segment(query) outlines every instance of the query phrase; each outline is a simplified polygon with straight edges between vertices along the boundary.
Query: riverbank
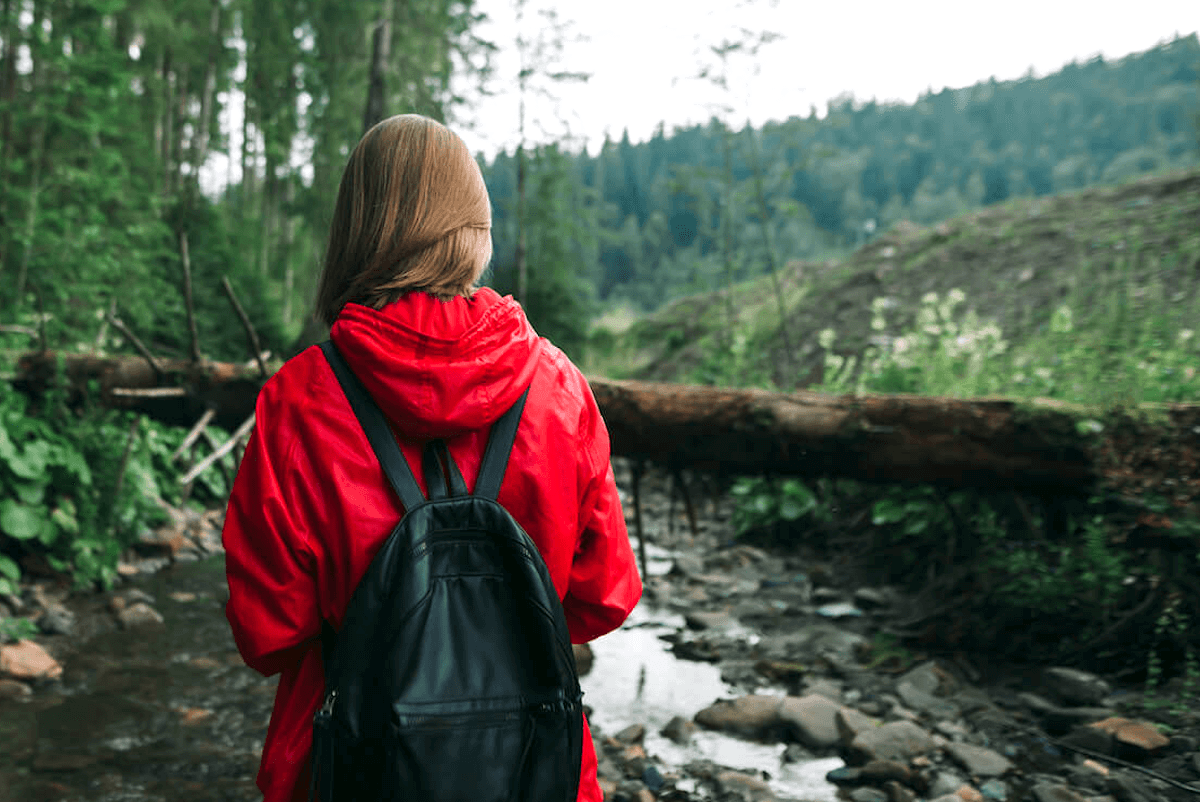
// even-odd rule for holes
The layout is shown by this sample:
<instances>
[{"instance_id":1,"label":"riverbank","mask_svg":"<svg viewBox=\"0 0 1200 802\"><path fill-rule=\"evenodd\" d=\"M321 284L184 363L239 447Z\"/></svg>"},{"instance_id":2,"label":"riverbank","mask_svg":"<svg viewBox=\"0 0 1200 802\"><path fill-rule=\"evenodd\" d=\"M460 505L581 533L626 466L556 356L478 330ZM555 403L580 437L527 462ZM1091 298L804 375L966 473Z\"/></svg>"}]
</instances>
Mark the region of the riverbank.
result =
<instances>
[{"instance_id":1,"label":"riverbank","mask_svg":"<svg viewBox=\"0 0 1200 802\"><path fill-rule=\"evenodd\" d=\"M583 681L594 726L605 796L616 801L853 800L857 802L1005 800L1134 802L1200 798L1180 785L1200 782L1200 729L1195 712L1173 703L1170 686L1160 694L1166 706L1148 709L1139 690L1067 667L990 665L987 655L924 653L886 637L887 625L903 615L907 600L891 588L856 583L836 555L759 548L734 542L729 502L715 482L689 481L698 527L691 532L683 500L673 496L668 475L650 469L639 488L648 559L645 598L625 628L592 644L593 666ZM275 685L242 666L223 621L224 582L218 553L220 513L178 514L171 526L153 535L124 563L122 584L108 594L70 595L46 582L26 587L15 613L35 618L41 631L33 640L56 662L40 676L0 679L0 777L17 799L158 800L254 799L253 776ZM615 465L636 550L630 467L619 459Z\"/></svg>"}]
</instances>

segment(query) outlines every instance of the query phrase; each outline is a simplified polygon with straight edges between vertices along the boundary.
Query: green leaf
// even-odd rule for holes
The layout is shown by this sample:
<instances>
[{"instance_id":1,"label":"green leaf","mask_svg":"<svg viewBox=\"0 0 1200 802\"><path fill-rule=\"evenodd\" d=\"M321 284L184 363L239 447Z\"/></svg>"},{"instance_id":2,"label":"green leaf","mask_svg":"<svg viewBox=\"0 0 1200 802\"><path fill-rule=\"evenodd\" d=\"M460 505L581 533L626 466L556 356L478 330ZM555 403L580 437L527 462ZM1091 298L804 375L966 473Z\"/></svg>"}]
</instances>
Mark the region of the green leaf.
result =
<instances>
[{"instance_id":1,"label":"green leaf","mask_svg":"<svg viewBox=\"0 0 1200 802\"><path fill-rule=\"evenodd\" d=\"M881 525L893 523L902 520L905 516L905 509L903 505L892 499L885 498L878 501L874 504L872 522L875 525Z\"/></svg>"},{"instance_id":2,"label":"green leaf","mask_svg":"<svg viewBox=\"0 0 1200 802\"><path fill-rule=\"evenodd\" d=\"M15 582L19 581L21 574L20 568L16 562L6 556L0 555L0 574Z\"/></svg>"},{"instance_id":3,"label":"green leaf","mask_svg":"<svg viewBox=\"0 0 1200 802\"><path fill-rule=\"evenodd\" d=\"M4 499L0 504L0 529L14 539L23 540L41 536L46 522L40 508L24 505L13 499Z\"/></svg>"},{"instance_id":4,"label":"green leaf","mask_svg":"<svg viewBox=\"0 0 1200 802\"><path fill-rule=\"evenodd\" d=\"M14 582L6 578L0 577L0 594L17 595L18 588Z\"/></svg>"},{"instance_id":5,"label":"green leaf","mask_svg":"<svg viewBox=\"0 0 1200 802\"><path fill-rule=\"evenodd\" d=\"M8 440L11 451L0 448L7 463L14 474L23 479L37 479L43 476L46 470L46 459L49 454L49 444L44 441L39 440L27 444L23 454L19 453L15 446Z\"/></svg>"},{"instance_id":6,"label":"green leaf","mask_svg":"<svg viewBox=\"0 0 1200 802\"><path fill-rule=\"evenodd\" d=\"M30 481L17 481L13 483L13 489L18 500L22 503L28 505L39 505L43 502L47 483L46 477L41 477L41 481L36 480Z\"/></svg>"}]
</instances>

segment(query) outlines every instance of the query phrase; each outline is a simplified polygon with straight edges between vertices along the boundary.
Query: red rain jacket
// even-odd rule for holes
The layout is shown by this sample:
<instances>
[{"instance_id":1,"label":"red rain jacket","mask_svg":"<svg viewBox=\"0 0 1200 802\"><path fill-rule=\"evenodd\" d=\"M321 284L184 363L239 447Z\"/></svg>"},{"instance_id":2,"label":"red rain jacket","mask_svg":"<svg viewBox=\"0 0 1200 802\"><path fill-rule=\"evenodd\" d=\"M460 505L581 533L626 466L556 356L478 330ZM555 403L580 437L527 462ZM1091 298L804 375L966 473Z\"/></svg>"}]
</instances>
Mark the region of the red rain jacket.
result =
<instances>
[{"instance_id":1,"label":"red rain jacket","mask_svg":"<svg viewBox=\"0 0 1200 802\"><path fill-rule=\"evenodd\" d=\"M572 640L582 644L618 627L639 600L641 588L611 468L609 437L586 379L561 351L535 334L517 303L486 288L445 303L425 293L412 293L378 311L352 303L344 307L330 336L391 422L423 491L420 452L427 439L444 438L469 487L473 486L491 423L510 407L528 385L531 389L498 499L537 544L563 603ZM223 534L230 597L225 611L244 662L265 675L281 674L257 780L267 802L300 802L308 797L312 718L322 696L324 683L319 636L322 618L339 627L352 592L403 511L322 352L312 346L288 362L265 384L256 402L257 423L231 492ZM601 801L593 744L586 724L579 800Z\"/></svg>"}]
</instances>

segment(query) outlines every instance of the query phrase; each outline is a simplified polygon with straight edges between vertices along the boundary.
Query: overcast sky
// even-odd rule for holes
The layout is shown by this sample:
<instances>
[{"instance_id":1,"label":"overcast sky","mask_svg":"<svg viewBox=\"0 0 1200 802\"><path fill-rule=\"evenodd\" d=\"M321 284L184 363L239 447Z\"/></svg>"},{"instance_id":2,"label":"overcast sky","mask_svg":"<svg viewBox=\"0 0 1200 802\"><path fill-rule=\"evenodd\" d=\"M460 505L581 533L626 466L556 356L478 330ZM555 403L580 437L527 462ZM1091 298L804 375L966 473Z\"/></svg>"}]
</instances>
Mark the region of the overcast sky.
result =
<instances>
[{"instance_id":1,"label":"overcast sky","mask_svg":"<svg viewBox=\"0 0 1200 802\"><path fill-rule=\"evenodd\" d=\"M617 140L626 128L634 142L647 139L661 122L669 133L673 127L705 122L723 105L734 107L730 119L737 124L806 115L812 105L823 115L827 101L846 92L861 100L913 102L922 91L967 86L993 76L1000 80L1019 78L1032 67L1036 75L1049 74L1074 59L1084 61L1098 53L1113 60L1200 28L1200 0L1009 0L1004 4L972 4L957 0L865 0L861 2L769 0L530 0L528 36L536 35L537 7L552 6L586 41L569 44L560 68L591 73L587 83L558 86L559 109L535 99L531 114L547 133L530 126L530 141L558 139L568 130L594 153L606 134ZM515 19L512 0L477 0L477 7L494 20L479 33L501 47L493 90L501 93L460 112L456 127L473 151L490 155L517 142ZM783 37L762 49L758 58L733 60L728 93L694 77L711 58L709 47L737 34L738 28L779 33Z\"/></svg>"}]
</instances>

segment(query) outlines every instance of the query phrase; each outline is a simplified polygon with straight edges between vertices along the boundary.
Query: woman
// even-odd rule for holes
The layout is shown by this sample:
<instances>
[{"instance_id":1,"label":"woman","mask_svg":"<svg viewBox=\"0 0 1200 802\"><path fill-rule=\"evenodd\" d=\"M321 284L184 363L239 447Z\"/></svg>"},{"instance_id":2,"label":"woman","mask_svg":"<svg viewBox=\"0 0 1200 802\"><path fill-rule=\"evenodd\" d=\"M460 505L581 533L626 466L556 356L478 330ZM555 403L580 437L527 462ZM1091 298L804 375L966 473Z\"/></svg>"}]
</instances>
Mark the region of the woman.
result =
<instances>
[{"instance_id":1,"label":"woman","mask_svg":"<svg viewBox=\"0 0 1200 802\"><path fill-rule=\"evenodd\" d=\"M529 387L529 395L498 500L534 540L561 599L573 642L584 643L620 626L642 593L610 464L608 435L585 378L560 350L534 333L517 302L476 285L491 256L490 203L480 170L459 137L435 121L415 114L385 119L365 134L348 161L339 190L317 302L317 314L331 326L331 339L386 415L424 492L420 453L425 442L441 437L472 488L491 424ZM324 686L320 643L321 621L339 627L351 595L377 550L403 513L321 349L312 346L285 364L264 386L256 403L257 424L231 493L223 534L230 596L226 613L245 663L266 675L281 674L258 777L266 802L304 801L309 791L312 723ZM595 753L586 723L579 800L600 802Z\"/></svg>"}]
</instances>

